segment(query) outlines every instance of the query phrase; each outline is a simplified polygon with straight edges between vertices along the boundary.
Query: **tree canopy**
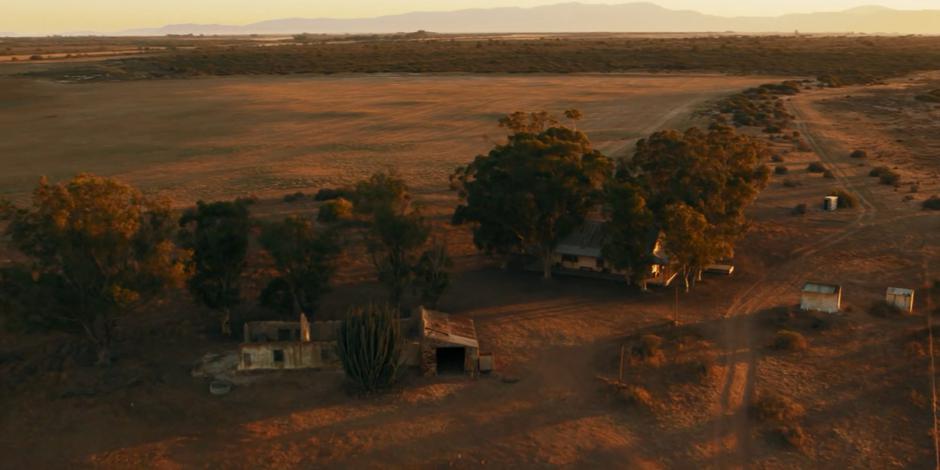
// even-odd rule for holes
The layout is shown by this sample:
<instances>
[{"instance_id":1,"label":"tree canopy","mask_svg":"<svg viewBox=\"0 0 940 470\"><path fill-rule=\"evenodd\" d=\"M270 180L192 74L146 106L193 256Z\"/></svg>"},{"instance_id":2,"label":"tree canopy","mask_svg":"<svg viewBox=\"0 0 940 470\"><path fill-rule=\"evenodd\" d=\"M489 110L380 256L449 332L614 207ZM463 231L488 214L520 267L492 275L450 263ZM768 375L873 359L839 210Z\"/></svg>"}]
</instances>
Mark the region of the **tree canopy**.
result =
<instances>
[{"instance_id":1,"label":"tree canopy","mask_svg":"<svg viewBox=\"0 0 940 470\"><path fill-rule=\"evenodd\" d=\"M242 273L245 267L249 242L249 232L252 224L246 202L242 200L205 203L199 200L195 209L187 210L179 220L181 245L192 251L193 274L188 283L190 291L198 302L221 313L221 327L223 334L230 334L230 319L231 309L240 303Z\"/></svg>"},{"instance_id":2,"label":"tree canopy","mask_svg":"<svg viewBox=\"0 0 940 470\"><path fill-rule=\"evenodd\" d=\"M452 218L455 224L473 223L474 241L477 247L491 254L530 253L542 258L544 277L550 277L552 252L559 240L580 225L589 211L597 204L600 191L612 172L612 162L593 147L585 134L565 127L544 127L546 123L555 124L541 113L530 114L516 113L504 119L513 133L505 144L496 145L487 155L479 155L471 164L456 169L451 178L452 184L457 190L461 201Z\"/></svg>"},{"instance_id":3,"label":"tree canopy","mask_svg":"<svg viewBox=\"0 0 940 470\"><path fill-rule=\"evenodd\" d=\"M756 139L735 133L733 129L725 126L714 126L708 132L693 127L683 133L672 130L658 132L638 142L633 159L621 166L619 177L632 176L642 185L650 208L657 217L658 223L666 232L667 252L684 267L699 272L703 266L719 259L733 256L733 246L746 229L745 209L755 200L760 190L766 185L770 171L759 163L769 155L766 146ZM706 250L694 249L688 236L690 230L698 230Z\"/></svg>"},{"instance_id":4,"label":"tree canopy","mask_svg":"<svg viewBox=\"0 0 940 470\"><path fill-rule=\"evenodd\" d=\"M309 219L297 216L291 216L282 221L264 225L259 238L260 244L271 257L278 275L272 279L262 293L262 303L283 313L289 312L297 316L302 312L310 316L316 311L321 295L328 291L330 279L335 270L335 259L340 251L331 232L318 233Z\"/></svg>"},{"instance_id":5,"label":"tree canopy","mask_svg":"<svg viewBox=\"0 0 940 470\"><path fill-rule=\"evenodd\" d=\"M43 178L33 194L31 207L19 208L8 204L1 214L9 223L6 232L10 245L28 260L0 271L0 296L9 313L18 316L21 324L31 324L82 332L97 346L99 363L108 363L117 318L165 288L181 284L186 275L185 256L172 242L173 220L168 204L144 197L137 189L111 179L86 174L82 174L67 182L51 185Z\"/></svg>"}]
</instances>

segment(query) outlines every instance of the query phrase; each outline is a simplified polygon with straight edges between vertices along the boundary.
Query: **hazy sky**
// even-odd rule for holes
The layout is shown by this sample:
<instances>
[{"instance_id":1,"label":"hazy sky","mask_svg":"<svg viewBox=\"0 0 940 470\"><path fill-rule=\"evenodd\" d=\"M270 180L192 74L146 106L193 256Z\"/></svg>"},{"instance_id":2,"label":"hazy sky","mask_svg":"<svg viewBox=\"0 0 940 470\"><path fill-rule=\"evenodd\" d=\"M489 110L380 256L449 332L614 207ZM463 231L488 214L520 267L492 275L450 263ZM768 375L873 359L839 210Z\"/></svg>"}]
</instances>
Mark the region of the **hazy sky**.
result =
<instances>
[{"instance_id":1,"label":"hazy sky","mask_svg":"<svg viewBox=\"0 0 940 470\"><path fill-rule=\"evenodd\" d=\"M568 0L0 0L0 32L21 32L44 33L89 30L106 32L139 27L152 27L175 23L207 23L244 24L263 20L290 17L367 17L416 11L513 6L526 7L559 3ZM840 10L862 5L879 4L898 9L940 9L940 0L671 0L653 0L659 5L675 9L691 9L712 14L728 16L755 15L775 15L797 12ZM631 0L605 1L582 0L583 3L627 3Z\"/></svg>"}]
</instances>

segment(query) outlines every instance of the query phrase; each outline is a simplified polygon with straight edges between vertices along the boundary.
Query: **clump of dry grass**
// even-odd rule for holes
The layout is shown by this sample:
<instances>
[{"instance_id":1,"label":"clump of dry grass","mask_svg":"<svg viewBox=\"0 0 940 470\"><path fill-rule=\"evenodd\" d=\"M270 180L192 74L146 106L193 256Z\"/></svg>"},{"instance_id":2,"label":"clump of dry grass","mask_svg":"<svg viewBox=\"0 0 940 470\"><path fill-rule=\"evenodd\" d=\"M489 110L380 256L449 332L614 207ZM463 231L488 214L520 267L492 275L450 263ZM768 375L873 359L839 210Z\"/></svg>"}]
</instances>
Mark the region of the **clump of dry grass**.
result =
<instances>
[{"instance_id":1,"label":"clump of dry grass","mask_svg":"<svg viewBox=\"0 0 940 470\"><path fill-rule=\"evenodd\" d=\"M776 334L773 342L771 346L774 349L785 351L800 351L808 349L808 342L804 336L800 333L788 330L779 330Z\"/></svg>"},{"instance_id":2,"label":"clump of dry grass","mask_svg":"<svg viewBox=\"0 0 940 470\"><path fill-rule=\"evenodd\" d=\"M769 434L771 439L779 443L783 446L796 450L802 450L809 442L809 437L800 425L781 425L771 430Z\"/></svg>"},{"instance_id":3,"label":"clump of dry grass","mask_svg":"<svg viewBox=\"0 0 940 470\"><path fill-rule=\"evenodd\" d=\"M782 425L794 425L796 421L805 414L805 407L782 395L770 392L763 392L758 394L756 398L751 404L749 408L749 415L757 419L762 422L769 422Z\"/></svg>"},{"instance_id":4,"label":"clump of dry grass","mask_svg":"<svg viewBox=\"0 0 940 470\"><path fill-rule=\"evenodd\" d=\"M639 407L645 409L652 409L655 403L651 393L645 388L640 385L622 385L619 389L619 396L622 401L629 405Z\"/></svg>"},{"instance_id":5,"label":"clump of dry grass","mask_svg":"<svg viewBox=\"0 0 940 470\"><path fill-rule=\"evenodd\" d=\"M638 343L632 347L631 352L632 357L638 362L654 365L660 365L666 360L662 350L663 338L653 334L647 334L640 337Z\"/></svg>"},{"instance_id":6,"label":"clump of dry grass","mask_svg":"<svg viewBox=\"0 0 940 470\"><path fill-rule=\"evenodd\" d=\"M811 162L807 167L807 171L811 173L823 173L827 170L825 166L820 162Z\"/></svg>"}]
</instances>

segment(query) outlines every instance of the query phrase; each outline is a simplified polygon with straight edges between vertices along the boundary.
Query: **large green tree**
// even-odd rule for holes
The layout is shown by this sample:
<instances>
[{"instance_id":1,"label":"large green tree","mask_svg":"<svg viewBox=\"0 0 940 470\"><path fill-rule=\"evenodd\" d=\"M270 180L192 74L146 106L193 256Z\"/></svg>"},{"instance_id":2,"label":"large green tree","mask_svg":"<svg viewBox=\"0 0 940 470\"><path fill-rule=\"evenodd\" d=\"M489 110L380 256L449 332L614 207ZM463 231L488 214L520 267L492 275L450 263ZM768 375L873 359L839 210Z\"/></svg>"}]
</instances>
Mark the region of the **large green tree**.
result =
<instances>
[{"instance_id":1,"label":"large green tree","mask_svg":"<svg viewBox=\"0 0 940 470\"><path fill-rule=\"evenodd\" d=\"M296 316L302 312L310 316L316 311L320 297L329 290L329 281L335 270L335 260L340 251L332 232L317 232L309 219L293 215L280 222L267 224L263 226L259 240L261 245L271 257L278 275L272 279L262 293L262 303L274 308L283 313L289 312Z\"/></svg>"},{"instance_id":2,"label":"large green tree","mask_svg":"<svg viewBox=\"0 0 940 470\"><path fill-rule=\"evenodd\" d=\"M478 156L471 164L457 169L451 177L452 186L457 190L462 202L455 210L453 222L457 224L472 223L475 245L489 254L529 253L541 259L544 277L550 278L553 251L558 242L583 222L585 217L598 201L598 196L612 172L612 162L593 147L585 134L568 128L555 126L554 121L539 113L528 115L517 113L504 119L504 126L514 130L507 143L498 145L486 155Z\"/></svg>"},{"instance_id":3,"label":"large green tree","mask_svg":"<svg viewBox=\"0 0 940 470\"><path fill-rule=\"evenodd\" d=\"M413 285L421 254L421 248L425 246L430 234L430 226L420 213L416 211L402 213L386 209L375 212L367 237L368 248L379 279L388 291L390 304L399 307L406 291Z\"/></svg>"},{"instance_id":4,"label":"large green tree","mask_svg":"<svg viewBox=\"0 0 940 470\"><path fill-rule=\"evenodd\" d=\"M56 328L81 332L96 346L99 364L109 364L117 319L166 288L182 283L185 277L185 254L172 243L173 227L172 212L166 203L144 197L138 190L111 179L82 174L67 182L53 185L42 179L33 194L31 207L22 208L6 205L1 214L8 224L5 232L9 243L22 257L22 261L0 271L0 301L8 314L17 317L8 323Z\"/></svg>"},{"instance_id":5,"label":"large green tree","mask_svg":"<svg viewBox=\"0 0 940 470\"><path fill-rule=\"evenodd\" d=\"M616 268L627 272L627 282L638 283L645 290L645 282L652 260L651 245L655 242L656 230L654 215L648 207L640 185L632 180L621 179L611 182L605 189L605 214L607 219L602 250L603 257Z\"/></svg>"},{"instance_id":6,"label":"large green tree","mask_svg":"<svg viewBox=\"0 0 940 470\"><path fill-rule=\"evenodd\" d=\"M219 313L222 334L231 335L231 310L240 303L242 275L246 265L251 223L247 202L242 200L206 203L200 200L194 209L187 210L179 220L181 245L192 251L193 274L188 283L190 291L198 302Z\"/></svg>"},{"instance_id":7,"label":"large green tree","mask_svg":"<svg viewBox=\"0 0 940 470\"><path fill-rule=\"evenodd\" d=\"M672 130L658 132L638 142L633 159L623 165L619 173L633 175L641 184L659 226L665 229L667 252L689 273L700 276L702 267L719 259L733 256L733 247L746 229L745 210L755 199L769 178L769 169L759 163L768 156L766 146L757 139L735 133L731 127L714 126L707 132L693 127L683 133ZM699 233L685 233L696 229Z\"/></svg>"}]
</instances>

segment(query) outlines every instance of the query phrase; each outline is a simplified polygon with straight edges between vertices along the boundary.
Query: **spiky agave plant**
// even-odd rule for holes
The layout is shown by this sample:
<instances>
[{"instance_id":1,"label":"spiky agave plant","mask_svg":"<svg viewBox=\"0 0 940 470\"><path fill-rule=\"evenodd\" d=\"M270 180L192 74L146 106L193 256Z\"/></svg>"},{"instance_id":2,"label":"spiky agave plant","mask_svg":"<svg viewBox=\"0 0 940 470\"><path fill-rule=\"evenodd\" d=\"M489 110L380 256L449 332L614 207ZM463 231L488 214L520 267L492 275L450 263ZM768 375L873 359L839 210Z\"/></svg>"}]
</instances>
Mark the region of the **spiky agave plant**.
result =
<instances>
[{"instance_id":1,"label":"spiky agave plant","mask_svg":"<svg viewBox=\"0 0 940 470\"><path fill-rule=\"evenodd\" d=\"M338 353L347 377L365 392L373 392L391 385L396 380L401 354L401 336L398 310L391 306L371 304L364 308L353 308L341 325L338 338Z\"/></svg>"}]
</instances>

